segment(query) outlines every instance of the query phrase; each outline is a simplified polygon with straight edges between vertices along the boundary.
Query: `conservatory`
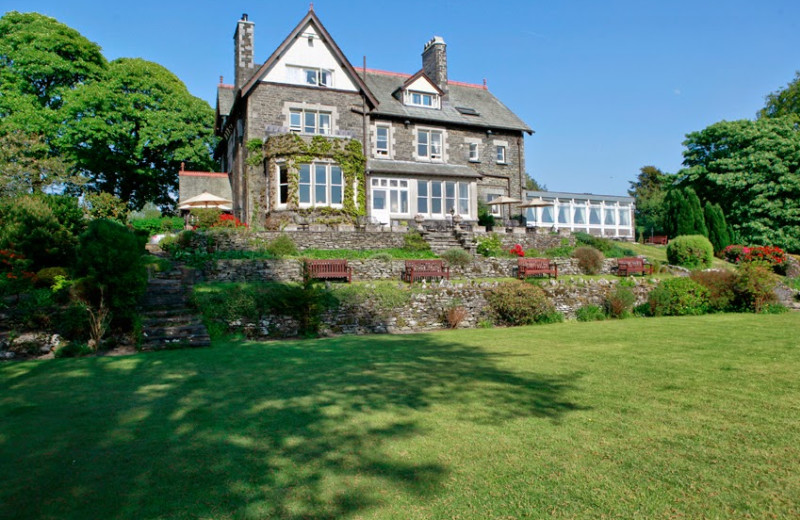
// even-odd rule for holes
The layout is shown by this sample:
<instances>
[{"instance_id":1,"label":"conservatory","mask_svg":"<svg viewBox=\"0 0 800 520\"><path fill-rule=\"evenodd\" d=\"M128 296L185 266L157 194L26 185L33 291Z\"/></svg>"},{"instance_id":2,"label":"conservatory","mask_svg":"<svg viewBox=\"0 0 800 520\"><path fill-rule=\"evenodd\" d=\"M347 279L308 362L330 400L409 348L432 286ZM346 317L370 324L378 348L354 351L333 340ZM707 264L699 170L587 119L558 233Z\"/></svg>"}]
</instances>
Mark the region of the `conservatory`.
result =
<instances>
[{"instance_id":1,"label":"conservatory","mask_svg":"<svg viewBox=\"0 0 800 520\"><path fill-rule=\"evenodd\" d=\"M525 216L529 227L548 228L555 230L567 229L573 232L585 232L594 235L635 241L634 214L635 205L632 197L560 192L534 191L526 191L528 200L541 198L544 202L549 204L538 207L527 208Z\"/></svg>"}]
</instances>

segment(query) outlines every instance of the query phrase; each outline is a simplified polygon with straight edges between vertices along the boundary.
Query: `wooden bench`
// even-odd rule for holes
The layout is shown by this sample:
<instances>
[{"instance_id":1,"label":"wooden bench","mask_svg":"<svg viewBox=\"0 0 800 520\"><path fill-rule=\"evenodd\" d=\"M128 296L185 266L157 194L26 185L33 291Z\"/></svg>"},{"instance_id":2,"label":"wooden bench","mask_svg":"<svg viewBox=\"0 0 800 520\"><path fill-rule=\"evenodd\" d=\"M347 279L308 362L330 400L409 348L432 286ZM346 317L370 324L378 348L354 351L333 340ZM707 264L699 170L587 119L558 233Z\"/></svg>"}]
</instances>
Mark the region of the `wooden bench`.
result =
<instances>
[{"instance_id":1,"label":"wooden bench","mask_svg":"<svg viewBox=\"0 0 800 520\"><path fill-rule=\"evenodd\" d=\"M626 276L638 273L642 275L653 273L653 266L645 261L643 258L635 257L627 257L617 259L617 270L616 274L619 276Z\"/></svg>"},{"instance_id":2,"label":"wooden bench","mask_svg":"<svg viewBox=\"0 0 800 520\"><path fill-rule=\"evenodd\" d=\"M413 284L414 280L425 279L440 279L442 278L449 279L450 274L449 267L444 266L443 260L406 260L405 265L405 269L402 275L403 280Z\"/></svg>"},{"instance_id":3,"label":"wooden bench","mask_svg":"<svg viewBox=\"0 0 800 520\"><path fill-rule=\"evenodd\" d=\"M653 236L646 238L645 243L645 244L662 245L667 245L668 243L668 237L666 236Z\"/></svg>"},{"instance_id":4,"label":"wooden bench","mask_svg":"<svg viewBox=\"0 0 800 520\"><path fill-rule=\"evenodd\" d=\"M310 279L346 279L349 284L352 278L352 273L351 269L348 265L347 260L338 259L318 260L309 260L305 260L306 274Z\"/></svg>"},{"instance_id":5,"label":"wooden bench","mask_svg":"<svg viewBox=\"0 0 800 520\"><path fill-rule=\"evenodd\" d=\"M523 279L529 276L536 276L543 275L552 276L557 279L558 273L558 265L546 258L518 258L518 278Z\"/></svg>"}]
</instances>

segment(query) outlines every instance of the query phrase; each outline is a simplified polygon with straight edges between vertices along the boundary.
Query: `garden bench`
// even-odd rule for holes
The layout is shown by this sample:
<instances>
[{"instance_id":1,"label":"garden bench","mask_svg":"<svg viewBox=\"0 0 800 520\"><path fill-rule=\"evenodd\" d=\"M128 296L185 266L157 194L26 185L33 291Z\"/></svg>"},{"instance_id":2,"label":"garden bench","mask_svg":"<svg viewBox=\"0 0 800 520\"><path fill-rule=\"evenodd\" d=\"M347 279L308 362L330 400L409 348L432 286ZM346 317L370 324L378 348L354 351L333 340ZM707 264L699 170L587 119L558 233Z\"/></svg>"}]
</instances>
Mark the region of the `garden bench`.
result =
<instances>
[{"instance_id":1,"label":"garden bench","mask_svg":"<svg viewBox=\"0 0 800 520\"><path fill-rule=\"evenodd\" d=\"M643 258L635 257L627 257L617 259L617 270L616 274L619 276L626 276L638 273L642 275L653 273L653 266L645 261Z\"/></svg>"},{"instance_id":2,"label":"garden bench","mask_svg":"<svg viewBox=\"0 0 800 520\"><path fill-rule=\"evenodd\" d=\"M402 275L402 279L412 284L415 280L424 279L439 279L444 278L449 280L449 267L444 266L443 260L406 260L405 265L405 269Z\"/></svg>"},{"instance_id":3,"label":"garden bench","mask_svg":"<svg viewBox=\"0 0 800 520\"><path fill-rule=\"evenodd\" d=\"M645 244L660 245L667 245L668 243L668 237L666 236L652 236L647 238L646 237Z\"/></svg>"},{"instance_id":4,"label":"garden bench","mask_svg":"<svg viewBox=\"0 0 800 520\"><path fill-rule=\"evenodd\" d=\"M523 279L529 276L534 276L543 275L552 276L557 279L558 275L558 265L546 258L518 258L518 278Z\"/></svg>"},{"instance_id":5,"label":"garden bench","mask_svg":"<svg viewBox=\"0 0 800 520\"><path fill-rule=\"evenodd\" d=\"M339 259L330 259L326 260L305 260L306 274L310 279L346 279L349 284L352 278L352 272L348 264L347 260Z\"/></svg>"}]
</instances>

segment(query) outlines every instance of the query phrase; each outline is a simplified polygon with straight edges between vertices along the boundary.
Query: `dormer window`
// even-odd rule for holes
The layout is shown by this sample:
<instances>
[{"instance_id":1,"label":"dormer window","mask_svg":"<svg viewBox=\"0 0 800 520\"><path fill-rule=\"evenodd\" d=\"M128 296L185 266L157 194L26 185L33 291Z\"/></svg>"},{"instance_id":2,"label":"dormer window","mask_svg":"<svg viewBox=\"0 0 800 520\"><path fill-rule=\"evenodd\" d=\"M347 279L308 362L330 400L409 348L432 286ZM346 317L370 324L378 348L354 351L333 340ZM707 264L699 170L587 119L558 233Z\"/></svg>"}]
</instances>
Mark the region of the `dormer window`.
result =
<instances>
[{"instance_id":1,"label":"dormer window","mask_svg":"<svg viewBox=\"0 0 800 520\"><path fill-rule=\"evenodd\" d=\"M426 108L439 108L439 96L434 94L408 90L405 93L405 105L416 106Z\"/></svg>"}]
</instances>

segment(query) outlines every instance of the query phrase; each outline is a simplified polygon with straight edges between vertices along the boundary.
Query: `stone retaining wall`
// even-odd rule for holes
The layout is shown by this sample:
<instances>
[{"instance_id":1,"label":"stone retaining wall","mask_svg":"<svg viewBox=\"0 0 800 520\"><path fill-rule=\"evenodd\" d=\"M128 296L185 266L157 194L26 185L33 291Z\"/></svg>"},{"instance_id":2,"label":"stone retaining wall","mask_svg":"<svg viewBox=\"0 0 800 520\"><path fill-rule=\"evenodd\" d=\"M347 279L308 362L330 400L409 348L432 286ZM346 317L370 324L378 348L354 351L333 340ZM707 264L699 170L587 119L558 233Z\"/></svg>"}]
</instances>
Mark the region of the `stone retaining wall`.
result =
<instances>
[{"instance_id":1,"label":"stone retaining wall","mask_svg":"<svg viewBox=\"0 0 800 520\"><path fill-rule=\"evenodd\" d=\"M377 296L368 295L356 304L342 304L338 308L327 311L321 316L323 334L411 333L449 328L444 314L448 309L457 306L463 307L467 313L458 328L472 328L478 326L482 321L490 319L490 310L485 296L487 291L496 286L499 282L472 282L453 284L444 282L438 284L418 286L409 296L409 303L388 309L384 307ZM602 305L608 295L622 280L589 279L591 280L543 281L541 286L556 308L568 318L574 318L577 309L589 304ZM298 335L298 321L288 316L274 315L263 317L260 321L228 323L233 328L243 329L248 337L255 339L277 338ZM658 283L651 278L637 279L629 278L627 282L636 297L636 305L645 302L649 293ZM403 286L397 290L411 290Z\"/></svg>"},{"instance_id":2,"label":"stone retaining wall","mask_svg":"<svg viewBox=\"0 0 800 520\"><path fill-rule=\"evenodd\" d=\"M292 259L278 260L225 259L217 260L205 268L205 279L209 281L242 282L264 281L297 282L301 280L301 260ZM451 266L451 278L469 279L515 277L517 273L517 258L477 258L467 267ZM391 260L366 259L347 261L352 270L353 281L400 280L405 264L405 260ZM558 266L560 275L574 275L581 274L575 259L567 258L554 259ZM616 265L616 259L605 259L602 274L610 274Z\"/></svg>"},{"instance_id":3,"label":"stone retaining wall","mask_svg":"<svg viewBox=\"0 0 800 520\"><path fill-rule=\"evenodd\" d=\"M331 230L326 226L310 226L310 230L296 231L283 231L293 240L300 251L307 249L350 249L357 250L399 248L403 247L406 228L382 228L378 226L368 226L368 230L357 231L351 226L341 226L342 230ZM205 237L209 237L216 250L258 250L282 233L277 231L238 231L218 230L206 234L198 233L193 237L193 247L205 247ZM560 246L564 240L574 246L574 236L564 233L556 234L539 230L538 232L529 231L522 233L498 233L504 248L509 249L519 243L526 249L535 249L541 251ZM464 234L468 238L481 238L490 235L484 231Z\"/></svg>"}]
</instances>

